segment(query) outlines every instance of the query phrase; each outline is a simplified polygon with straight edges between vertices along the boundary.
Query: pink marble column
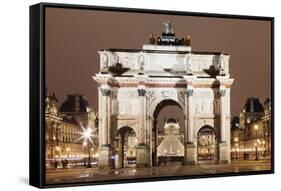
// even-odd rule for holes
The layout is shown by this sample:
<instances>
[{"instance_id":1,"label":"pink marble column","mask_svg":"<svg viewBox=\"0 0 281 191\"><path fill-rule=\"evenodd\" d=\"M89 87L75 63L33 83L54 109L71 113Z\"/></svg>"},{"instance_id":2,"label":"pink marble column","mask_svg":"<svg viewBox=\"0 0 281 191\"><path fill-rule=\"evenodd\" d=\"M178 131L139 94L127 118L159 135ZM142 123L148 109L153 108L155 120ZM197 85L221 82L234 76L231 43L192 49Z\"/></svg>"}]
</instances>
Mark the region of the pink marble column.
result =
<instances>
[{"instance_id":1,"label":"pink marble column","mask_svg":"<svg viewBox=\"0 0 281 191\"><path fill-rule=\"evenodd\" d=\"M103 98L103 115L101 116L103 116L102 120L103 118L102 124L103 124L102 128L103 134L103 138L102 145L108 145L109 143L109 117L110 119L109 112L109 105L110 107L109 100L110 90L108 89L101 89L102 94Z\"/></svg>"},{"instance_id":2,"label":"pink marble column","mask_svg":"<svg viewBox=\"0 0 281 191\"><path fill-rule=\"evenodd\" d=\"M226 114L225 105L225 95L226 91L225 89L221 89L219 92L220 98L220 133L221 143L225 143L226 141L225 129L226 117L225 112Z\"/></svg>"},{"instance_id":3,"label":"pink marble column","mask_svg":"<svg viewBox=\"0 0 281 191\"><path fill-rule=\"evenodd\" d=\"M146 90L144 89L138 89L138 92L140 104L139 121L140 133L140 137L139 144L144 144L145 142L145 138L144 133L145 129L144 125L145 127L145 96Z\"/></svg>"},{"instance_id":4,"label":"pink marble column","mask_svg":"<svg viewBox=\"0 0 281 191\"><path fill-rule=\"evenodd\" d=\"M193 114L194 112L192 108L193 108L193 91L195 90L191 89L188 89L187 93L188 99L188 119L187 136L187 142L185 143L193 143L193 130L192 132L194 121L194 116Z\"/></svg>"}]
</instances>

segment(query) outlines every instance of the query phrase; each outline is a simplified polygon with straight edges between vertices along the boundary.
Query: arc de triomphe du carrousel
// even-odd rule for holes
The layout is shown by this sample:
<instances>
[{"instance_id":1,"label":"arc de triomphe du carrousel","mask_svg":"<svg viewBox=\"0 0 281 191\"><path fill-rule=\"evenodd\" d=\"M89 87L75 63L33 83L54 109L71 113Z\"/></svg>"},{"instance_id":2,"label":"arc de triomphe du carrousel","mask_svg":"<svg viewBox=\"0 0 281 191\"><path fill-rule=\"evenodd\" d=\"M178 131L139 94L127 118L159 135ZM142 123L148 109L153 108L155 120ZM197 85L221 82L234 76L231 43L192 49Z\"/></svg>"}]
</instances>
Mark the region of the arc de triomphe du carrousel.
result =
<instances>
[{"instance_id":1,"label":"arc de triomphe du carrousel","mask_svg":"<svg viewBox=\"0 0 281 191\"><path fill-rule=\"evenodd\" d=\"M183 164L198 164L198 134L202 131L212 131L215 136L215 160L219 163L230 163L230 94L231 86L234 80L230 78L229 69L229 60L230 56L221 52L193 52L191 46L190 37L178 39L175 35L170 22L166 21L164 24L164 31L161 37L155 38L151 35L148 44L143 45L142 49L107 49L99 51L100 59L100 71L93 78L99 85L98 90L99 112L99 168L117 168L116 162L117 158L121 164L124 156L122 147L117 153L115 149L116 145L122 145L122 136L119 136L128 132L134 132L136 137L136 166L141 167L152 166L156 164L154 155L157 153L155 144L157 117L159 110L167 105L175 105L180 107L184 116L184 157Z\"/></svg>"}]
</instances>

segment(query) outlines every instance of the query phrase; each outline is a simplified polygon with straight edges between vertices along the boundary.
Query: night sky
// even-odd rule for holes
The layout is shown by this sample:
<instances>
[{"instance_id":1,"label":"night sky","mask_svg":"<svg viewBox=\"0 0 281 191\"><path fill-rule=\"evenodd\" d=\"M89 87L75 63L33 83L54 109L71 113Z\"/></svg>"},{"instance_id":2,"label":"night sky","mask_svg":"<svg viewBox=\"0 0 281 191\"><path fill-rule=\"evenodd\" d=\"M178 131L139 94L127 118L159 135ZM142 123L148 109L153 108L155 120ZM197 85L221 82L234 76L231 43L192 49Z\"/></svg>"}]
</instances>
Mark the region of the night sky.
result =
<instances>
[{"instance_id":1,"label":"night sky","mask_svg":"<svg viewBox=\"0 0 281 191\"><path fill-rule=\"evenodd\" d=\"M179 39L190 35L192 40L191 45L193 51L223 51L231 55L230 60L230 74L235 80L231 90L231 115L238 115L247 97L259 97L262 103L266 97L271 97L271 38L270 21L264 21L214 18L183 16L178 16L154 14L147 14L88 10L53 8L47 8L46 13L46 85L49 94L55 92L60 104L66 99L67 94L78 93L83 94L85 98L96 112L98 110L97 83L91 78L99 71L99 56L97 52L99 49L116 48L126 48L130 49L141 48L143 44L147 44L148 40L149 34L153 33L155 37L160 36L163 30L162 21L169 20L172 22L174 31ZM165 113L173 113L173 111L178 109L174 107L167 107L160 113L163 119Z\"/></svg>"}]
</instances>

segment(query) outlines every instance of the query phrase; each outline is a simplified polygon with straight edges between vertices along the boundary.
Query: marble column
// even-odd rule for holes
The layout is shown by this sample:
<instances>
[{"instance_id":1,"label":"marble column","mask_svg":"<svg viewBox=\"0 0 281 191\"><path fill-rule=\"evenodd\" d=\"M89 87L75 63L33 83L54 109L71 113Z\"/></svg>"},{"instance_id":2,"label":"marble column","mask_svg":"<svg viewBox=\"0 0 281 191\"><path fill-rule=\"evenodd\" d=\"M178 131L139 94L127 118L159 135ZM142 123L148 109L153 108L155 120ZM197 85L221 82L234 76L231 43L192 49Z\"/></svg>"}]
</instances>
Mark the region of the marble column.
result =
<instances>
[{"instance_id":1,"label":"marble column","mask_svg":"<svg viewBox=\"0 0 281 191\"><path fill-rule=\"evenodd\" d=\"M145 110L144 112L145 108L144 109L145 105L145 96L146 90L144 89L138 89L139 100L140 104L139 111L139 128L140 126L139 131L139 142L140 144L144 144L145 142L145 138L144 134L145 130Z\"/></svg>"},{"instance_id":2,"label":"marble column","mask_svg":"<svg viewBox=\"0 0 281 191\"><path fill-rule=\"evenodd\" d=\"M111 168L113 167L112 154L112 149L110 143L110 96L111 92L110 89L104 88L101 89L103 103L102 106L103 106L102 113L102 124L101 128L102 136L102 143L100 146L99 151L100 149L99 160L99 168Z\"/></svg>"},{"instance_id":3,"label":"marble column","mask_svg":"<svg viewBox=\"0 0 281 191\"><path fill-rule=\"evenodd\" d=\"M153 148L152 150L153 146L153 141L152 143L153 135L153 117L149 116L148 119L148 125L149 123L148 127L149 131L148 135L149 137L149 142L148 142L150 150L149 148L149 153L150 157L149 155L150 165L152 168L153 164L153 156L152 158L153 152Z\"/></svg>"},{"instance_id":4,"label":"marble column","mask_svg":"<svg viewBox=\"0 0 281 191\"><path fill-rule=\"evenodd\" d=\"M116 168L123 168L124 166L124 136L123 134L119 134L118 139L118 166L117 164Z\"/></svg>"},{"instance_id":5,"label":"marble column","mask_svg":"<svg viewBox=\"0 0 281 191\"><path fill-rule=\"evenodd\" d=\"M194 90L192 89L188 89L187 93L188 95L188 121L187 138L187 143L193 143L193 133L192 129L193 131L194 118L193 101L193 92Z\"/></svg>"},{"instance_id":6,"label":"marble column","mask_svg":"<svg viewBox=\"0 0 281 191\"><path fill-rule=\"evenodd\" d=\"M225 89L221 89L219 93L220 95L220 141L221 143L225 143L226 142L225 131L226 114L225 107L225 94L226 90Z\"/></svg>"},{"instance_id":7,"label":"marble column","mask_svg":"<svg viewBox=\"0 0 281 191\"><path fill-rule=\"evenodd\" d=\"M139 101L139 139L139 143L137 147L137 155L136 159L137 167L140 167L149 166L149 151L148 147L145 143L145 110L146 102L145 98L146 90L142 88L140 88L136 91L138 91Z\"/></svg>"},{"instance_id":8,"label":"marble column","mask_svg":"<svg viewBox=\"0 0 281 191\"><path fill-rule=\"evenodd\" d=\"M195 145L193 141L193 134L194 118L193 99L193 89L187 89L187 94L186 101L187 105L185 117L185 132L184 136L185 144L185 152L184 163L185 165L189 165L196 164L196 152Z\"/></svg>"},{"instance_id":9,"label":"marble column","mask_svg":"<svg viewBox=\"0 0 281 191\"><path fill-rule=\"evenodd\" d=\"M221 87L219 91L220 101L220 134L219 153L219 163L228 163L230 162L229 153L229 144L226 140L226 128L229 127L226 123L226 103L225 99L226 95L226 89L223 87Z\"/></svg>"}]
</instances>

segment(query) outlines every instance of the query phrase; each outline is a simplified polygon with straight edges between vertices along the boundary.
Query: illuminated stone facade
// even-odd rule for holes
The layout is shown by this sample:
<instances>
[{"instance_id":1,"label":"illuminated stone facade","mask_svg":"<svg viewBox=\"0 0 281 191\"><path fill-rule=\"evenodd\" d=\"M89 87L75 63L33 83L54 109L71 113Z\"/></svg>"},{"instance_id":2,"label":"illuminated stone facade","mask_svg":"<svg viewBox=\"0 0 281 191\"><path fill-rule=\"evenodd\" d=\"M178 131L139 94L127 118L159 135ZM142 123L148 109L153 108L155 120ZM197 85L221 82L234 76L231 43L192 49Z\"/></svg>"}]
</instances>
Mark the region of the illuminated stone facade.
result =
<instances>
[{"instance_id":1,"label":"illuminated stone facade","mask_svg":"<svg viewBox=\"0 0 281 191\"><path fill-rule=\"evenodd\" d=\"M232 127L231 135L232 139L231 141L232 145L232 150L231 148L232 153L231 155L233 159L242 160L240 159L250 160L254 160L267 159L271 158L271 102L268 98L265 101L263 106L260 102L258 98L248 98L240 114L239 119L234 121Z\"/></svg>"},{"instance_id":2,"label":"illuminated stone facade","mask_svg":"<svg viewBox=\"0 0 281 191\"><path fill-rule=\"evenodd\" d=\"M165 45L154 44L144 45L142 49L108 49L99 51L100 57L100 72L93 77L98 84L99 104L99 149L100 153L99 164L99 168L113 168L115 156L116 138L118 132L121 128L128 127L134 131L136 135L138 144L136 148L136 166L153 166L153 155L157 150L153 144L153 136L157 121L157 113L164 103L173 104L178 105L182 110L185 119L184 128L184 164L198 164L197 147L197 137L201 128L208 125L214 130L217 144L215 146L218 150L217 162L230 162L230 91L233 81L230 77L229 70L229 55L219 52L195 52L191 51L191 46L184 44L179 44L179 41L173 39L177 44L167 41ZM161 38L163 43L166 38L164 32ZM174 38L173 33L169 35Z\"/></svg>"},{"instance_id":3,"label":"illuminated stone facade","mask_svg":"<svg viewBox=\"0 0 281 191\"><path fill-rule=\"evenodd\" d=\"M79 137L81 137L81 128L79 123L75 117L73 116L75 112L72 112L72 115L68 114L65 114L66 108L63 109L63 113L58 107L58 102L56 96L53 94L46 97L45 122L45 132L46 148L45 152L46 162L46 168L66 168L72 166L79 165L83 165L85 161L84 159L88 156L88 153L83 145L83 140L79 140ZM85 112L83 118L85 123L87 116L92 112ZM81 119L81 112L77 112L80 119ZM93 149L92 151L93 155L95 152ZM72 110L67 110L70 112Z\"/></svg>"}]
</instances>

